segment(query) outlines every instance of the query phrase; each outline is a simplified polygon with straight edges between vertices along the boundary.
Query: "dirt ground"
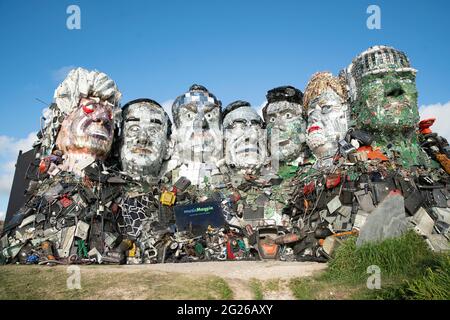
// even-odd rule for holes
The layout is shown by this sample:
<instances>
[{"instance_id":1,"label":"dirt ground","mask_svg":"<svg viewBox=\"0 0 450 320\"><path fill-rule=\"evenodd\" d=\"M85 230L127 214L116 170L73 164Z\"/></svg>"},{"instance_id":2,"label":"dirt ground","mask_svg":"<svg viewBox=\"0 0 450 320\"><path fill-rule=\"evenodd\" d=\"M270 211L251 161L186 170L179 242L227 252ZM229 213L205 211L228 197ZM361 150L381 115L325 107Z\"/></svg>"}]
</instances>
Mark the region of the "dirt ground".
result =
<instances>
[{"instance_id":1,"label":"dirt ground","mask_svg":"<svg viewBox=\"0 0 450 320\"><path fill-rule=\"evenodd\" d=\"M226 261L222 262L211 262L145 265L102 265L80 266L81 290L67 290L67 280L70 273L66 266L33 266L11 265L0 267L0 299L181 299L294 299L289 287L290 279L306 277L319 273L326 268L326 264L307 262L255 261Z\"/></svg>"},{"instance_id":2,"label":"dirt ground","mask_svg":"<svg viewBox=\"0 0 450 320\"><path fill-rule=\"evenodd\" d=\"M318 271L325 270L327 265L322 263L308 262L293 262L271 261L223 261L221 262L208 262L176 263L144 265L108 266L102 266L106 270L110 270L114 272L138 272L142 271L147 272L156 271L180 273L186 275L211 275L229 279L251 280L252 278L262 280L269 280L275 278L286 279L309 276Z\"/></svg>"}]
</instances>

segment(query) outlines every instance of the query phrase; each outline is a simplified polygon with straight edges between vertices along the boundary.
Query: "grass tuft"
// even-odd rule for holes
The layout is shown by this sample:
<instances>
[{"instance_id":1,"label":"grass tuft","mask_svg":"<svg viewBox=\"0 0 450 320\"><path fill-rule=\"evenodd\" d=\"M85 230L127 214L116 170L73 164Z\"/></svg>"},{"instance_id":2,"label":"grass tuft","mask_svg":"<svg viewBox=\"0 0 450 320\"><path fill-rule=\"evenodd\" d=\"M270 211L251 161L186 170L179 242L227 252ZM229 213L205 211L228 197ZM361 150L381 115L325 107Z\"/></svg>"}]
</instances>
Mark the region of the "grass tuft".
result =
<instances>
[{"instance_id":1,"label":"grass tuft","mask_svg":"<svg viewBox=\"0 0 450 320\"><path fill-rule=\"evenodd\" d=\"M450 300L450 255L439 255L434 262L435 264L426 268L424 274L411 280L404 280L395 285L389 286L378 292L374 292L369 297L377 299L415 300Z\"/></svg>"},{"instance_id":2,"label":"grass tuft","mask_svg":"<svg viewBox=\"0 0 450 320\"><path fill-rule=\"evenodd\" d=\"M301 300L311 300L315 298L315 294L318 290L316 285L313 285L313 281L309 279L299 278L295 278L290 281L289 286L295 298Z\"/></svg>"},{"instance_id":3,"label":"grass tuft","mask_svg":"<svg viewBox=\"0 0 450 320\"><path fill-rule=\"evenodd\" d=\"M424 240L413 231L409 231L402 236L398 238L387 239L381 242L373 243L368 243L356 248L356 238L353 237L344 242L338 249L334 258L330 261L328 270L324 275L325 279L341 280L354 283L368 278L367 268L372 265L379 266L382 277L403 276L415 276L424 266L428 266L435 263L435 254L428 247Z\"/></svg>"},{"instance_id":4,"label":"grass tuft","mask_svg":"<svg viewBox=\"0 0 450 320\"><path fill-rule=\"evenodd\" d=\"M218 294L221 300L229 300L233 299L233 292L225 280L221 278L215 278L211 283L210 287L209 285L210 290L216 291Z\"/></svg>"},{"instance_id":5,"label":"grass tuft","mask_svg":"<svg viewBox=\"0 0 450 320\"><path fill-rule=\"evenodd\" d=\"M329 263L329 268L322 274L311 279L295 279L291 281L290 287L296 299L325 299L329 298L378 299L424 299L428 300L433 299L450 300L450 254L438 254L431 251L422 237L411 230L400 237L389 239L376 243L369 243L356 248L356 237L349 238L337 249L334 257ZM367 268L372 265L379 266L381 273L381 290L369 290L366 286L366 282L371 273L367 273Z\"/></svg>"},{"instance_id":6,"label":"grass tuft","mask_svg":"<svg viewBox=\"0 0 450 320\"><path fill-rule=\"evenodd\" d=\"M252 279L249 281L249 285L252 292L255 300L263 300L264 297L263 292L263 286L261 281L256 279Z\"/></svg>"}]
</instances>

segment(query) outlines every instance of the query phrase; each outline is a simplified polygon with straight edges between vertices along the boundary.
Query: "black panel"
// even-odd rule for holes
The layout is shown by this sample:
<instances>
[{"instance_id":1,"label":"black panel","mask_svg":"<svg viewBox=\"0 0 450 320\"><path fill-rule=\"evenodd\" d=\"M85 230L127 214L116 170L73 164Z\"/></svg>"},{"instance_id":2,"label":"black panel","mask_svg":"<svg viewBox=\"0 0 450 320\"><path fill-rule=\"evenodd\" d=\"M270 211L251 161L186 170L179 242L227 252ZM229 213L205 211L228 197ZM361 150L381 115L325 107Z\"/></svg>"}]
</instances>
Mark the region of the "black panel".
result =
<instances>
[{"instance_id":1,"label":"black panel","mask_svg":"<svg viewBox=\"0 0 450 320\"><path fill-rule=\"evenodd\" d=\"M10 194L6 215L5 222L5 227L13 216L25 203L29 199L30 195L26 195L25 192L29 185L30 181L30 176L27 174L35 158L36 150L32 149L24 153L19 152L14 178Z\"/></svg>"}]
</instances>

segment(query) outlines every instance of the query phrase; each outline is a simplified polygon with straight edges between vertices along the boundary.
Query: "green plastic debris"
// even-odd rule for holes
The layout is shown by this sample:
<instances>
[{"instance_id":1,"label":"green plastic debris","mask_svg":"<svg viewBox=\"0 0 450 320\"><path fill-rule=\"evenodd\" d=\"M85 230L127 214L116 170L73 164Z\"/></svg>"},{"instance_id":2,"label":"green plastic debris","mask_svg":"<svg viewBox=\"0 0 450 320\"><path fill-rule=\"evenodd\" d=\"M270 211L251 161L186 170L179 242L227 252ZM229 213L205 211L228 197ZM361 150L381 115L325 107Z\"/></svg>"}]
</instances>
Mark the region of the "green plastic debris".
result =
<instances>
[{"instance_id":1,"label":"green plastic debris","mask_svg":"<svg viewBox=\"0 0 450 320\"><path fill-rule=\"evenodd\" d=\"M237 242L239 246L240 249L246 252L247 252L247 249L244 242L242 240L238 239Z\"/></svg>"},{"instance_id":2,"label":"green plastic debris","mask_svg":"<svg viewBox=\"0 0 450 320\"><path fill-rule=\"evenodd\" d=\"M298 168L298 166L288 165L283 165L285 166L281 166L278 172L278 174L281 178L286 179L288 179L293 177L296 175Z\"/></svg>"},{"instance_id":3,"label":"green plastic debris","mask_svg":"<svg viewBox=\"0 0 450 320\"><path fill-rule=\"evenodd\" d=\"M198 242L197 242L194 247L194 249L197 255L202 255L204 252L204 248L202 244Z\"/></svg>"},{"instance_id":4,"label":"green plastic debris","mask_svg":"<svg viewBox=\"0 0 450 320\"><path fill-rule=\"evenodd\" d=\"M77 239L77 246L78 248L77 253L79 257L84 258L88 258L88 251L86 246L84 240L79 239L78 241Z\"/></svg>"}]
</instances>

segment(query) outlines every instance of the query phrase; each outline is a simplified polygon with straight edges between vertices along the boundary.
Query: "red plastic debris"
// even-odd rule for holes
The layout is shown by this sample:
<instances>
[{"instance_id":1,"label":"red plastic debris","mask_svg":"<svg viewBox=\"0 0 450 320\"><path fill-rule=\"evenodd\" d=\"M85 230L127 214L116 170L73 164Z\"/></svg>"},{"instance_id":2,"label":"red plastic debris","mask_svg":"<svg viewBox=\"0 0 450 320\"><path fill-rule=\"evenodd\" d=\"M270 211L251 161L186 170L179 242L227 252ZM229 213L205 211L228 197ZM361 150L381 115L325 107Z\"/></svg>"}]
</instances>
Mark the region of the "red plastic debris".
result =
<instances>
[{"instance_id":1,"label":"red plastic debris","mask_svg":"<svg viewBox=\"0 0 450 320\"><path fill-rule=\"evenodd\" d=\"M234 260L236 258L233 252L231 244L232 243L230 242L234 240L229 240L227 243L227 258L230 260Z\"/></svg>"},{"instance_id":2,"label":"red plastic debris","mask_svg":"<svg viewBox=\"0 0 450 320\"><path fill-rule=\"evenodd\" d=\"M303 189L303 194L306 195L307 195L313 192L315 188L315 183L316 182L312 181L311 182L305 185Z\"/></svg>"},{"instance_id":3,"label":"red plastic debris","mask_svg":"<svg viewBox=\"0 0 450 320\"><path fill-rule=\"evenodd\" d=\"M437 118L430 118L422 120L419 123L419 132L422 134L428 134L432 133L432 130L430 128L434 123L436 119Z\"/></svg>"},{"instance_id":4,"label":"red plastic debris","mask_svg":"<svg viewBox=\"0 0 450 320\"><path fill-rule=\"evenodd\" d=\"M356 150L359 152L367 152L368 156L368 159L371 160L378 159L384 161L388 161L389 159L379 150L381 149L375 149L375 150L370 146L362 146Z\"/></svg>"},{"instance_id":5,"label":"red plastic debris","mask_svg":"<svg viewBox=\"0 0 450 320\"><path fill-rule=\"evenodd\" d=\"M39 171L41 174L45 173L48 169L49 165L48 167L48 162L44 159L43 158L40 162L39 167Z\"/></svg>"},{"instance_id":6,"label":"red plastic debris","mask_svg":"<svg viewBox=\"0 0 450 320\"><path fill-rule=\"evenodd\" d=\"M64 195L60 200L61 205L65 208L69 207L73 202L73 201L68 198L67 195Z\"/></svg>"},{"instance_id":7,"label":"red plastic debris","mask_svg":"<svg viewBox=\"0 0 450 320\"><path fill-rule=\"evenodd\" d=\"M327 189L331 189L339 185L341 181L341 175L330 175L332 176L328 176L326 180L326 187Z\"/></svg>"},{"instance_id":8,"label":"red plastic debris","mask_svg":"<svg viewBox=\"0 0 450 320\"><path fill-rule=\"evenodd\" d=\"M88 105L83 105L82 108L85 113L88 114L92 113L94 110L94 105L92 104Z\"/></svg>"}]
</instances>

